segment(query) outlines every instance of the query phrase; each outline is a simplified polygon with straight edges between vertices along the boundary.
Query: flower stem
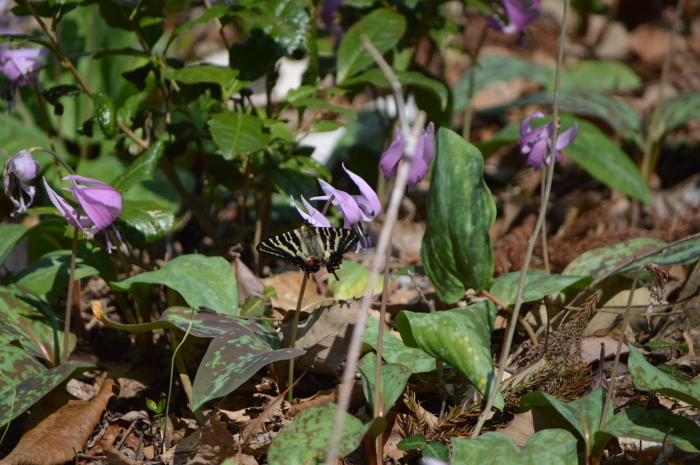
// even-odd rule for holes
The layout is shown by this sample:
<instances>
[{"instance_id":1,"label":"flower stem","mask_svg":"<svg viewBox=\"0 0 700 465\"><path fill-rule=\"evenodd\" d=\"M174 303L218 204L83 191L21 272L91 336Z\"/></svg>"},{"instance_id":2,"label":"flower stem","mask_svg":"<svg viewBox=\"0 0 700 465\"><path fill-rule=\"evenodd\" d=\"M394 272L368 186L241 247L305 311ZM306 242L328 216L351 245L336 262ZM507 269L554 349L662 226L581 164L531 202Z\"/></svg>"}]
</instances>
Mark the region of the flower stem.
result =
<instances>
[{"instance_id":1,"label":"flower stem","mask_svg":"<svg viewBox=\"0 0 700 465\"><path fill-rule=\"evenodd\" d=\"M71 259L69 272L68 295L67 293L64 329L64 333L63 344L60 362L61 364L65 364L67 362L69 350L70 330L71 315L72 311L75 271L77 251L78 241L80 229L74 227L74 234L73 238Z\"/></svg>"},{"instance_id":2,"label":"flower stem","mask_svg":"<svg viewBox=\"0 0 700 465\"><path fill-rule=\"evenodd\" d=\"M473 111L472 102L474 93L475 77L479 54L488 33L489 25L485 23L478 40L477 46L473 54L472 61L469 71L469 80L467 96L467 105L464 111L463 125L462 130L462 137L469 143L471 130L471 125L473 117Z\"/></svg>"},{"instance_id":3,"label":"flower stem","mask_svg":"<svg viewBox=\"0 0 700 465\"><path fill-rule=\"evenodd\" d=\"M37 147L32 147L27 150L28 152L32 153L36 151L43 151L48 153L52 155L61 165L65 167L68 172L72 175L76 175L75 171L72 168L64 159L53 150L48 149L43 147L35 146Z\"/></svg>"},{"instance_id":4,"label":"flower stem","mask_svg":"<svg viewBox=\"0 0 700 465\"><path fill-rule=\"evenodd\" d=\"M305 272L302 282L295 312L289 347L293 349L296 345L299 317L304 294L309 276L309 272ZM295 360L293 356L290 360L289 365L288 382L289 390L287 395L287 399L290 403L293 398L294 367Z\"/></svg>"}]
</instances>

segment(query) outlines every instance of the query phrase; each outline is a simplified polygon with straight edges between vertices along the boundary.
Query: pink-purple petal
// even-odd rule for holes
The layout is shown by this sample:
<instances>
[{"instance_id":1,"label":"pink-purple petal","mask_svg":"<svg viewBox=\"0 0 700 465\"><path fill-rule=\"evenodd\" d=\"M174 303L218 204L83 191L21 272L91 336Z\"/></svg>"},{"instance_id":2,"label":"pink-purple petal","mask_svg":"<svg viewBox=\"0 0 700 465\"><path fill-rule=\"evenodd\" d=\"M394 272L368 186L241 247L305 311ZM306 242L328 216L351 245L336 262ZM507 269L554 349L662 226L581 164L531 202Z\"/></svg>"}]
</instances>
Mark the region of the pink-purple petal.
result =
<instances>
[{"instance_id":1,"label":"pink-purple petal","mask_svg":"<svg viewBox=\"0 0 700 465\"><path fill-rule=\"evenodd\" d=\"M424 146L423 159L428 166L432 161L434 157L434 148L435 128L433 122L430 122L427 127L425 131L425 142Z\"/></svg>"},{"instance_id":2,"label":"pink-purple petal","mask_svg":"<svg viewBox=\"0 0 700 465\"><path fill-rule=\"evenodd\" d=\"M363 178L357 175L346 168L343 162L342 166L343 168L360 190L363 196L354 196L357 203L369 219L364 219L364 221L370 221L376 217L381 211L381 204L376 193ZM361 201L357 199L362 199Z\"/></svg>"},{"instance_id":3,"label":"pink-purple petal","mask_svg":"<svg viewBox=\"0 0 700 465\"><path fill-rule=\"evenodd\" d=\"M424 131L418 138L415 149L414 156L409 169L407 180L407 185L415 185L420 181L427 172L428 166L425 162L423 157L426 138L426 134Z\"/></svg>"},{"instance_id":4,"label":"pink-purple petal","mask_svg":"<svg viewBox=\"0 0 700 465\"><path fill-rule=\"evenodd\" d=\"M393 141L388 149L381 155L379 166L386 179L396 176L398 165L405 151L405 141L400 129L396 128L397 138Z\"/></svg>"},{"instance_id":5,"label":"pink-purple petal","mask_svg":"<svg viewBox=\"0 0 700 465\"><path fill-rule=\"evenodd\" d=\"M44 178L44 181L45 188L50 200L59 211L60 214L65 218L68 223L77 228L85 230L84 226L79 221L76 210L63 198L57 195L49 185Z\"/></svg>"},{"instance_id":6,"label":"pink-purple petal","mask_svg":"<svg viewBox=\"0 0 700 465\"><path fill-rule=\"evenodd\" d=\"M561 150L571 144L578 135L579 126L576 121L573 126L560 134L557 138L557 150Z\"/></svg>"},{"instance_id":7,"label":"pink-purple petal","mask_svg":"<svg viewBox=\"0 0 700 465\"><path fill-rule=\"evenodd\" d=\"M302 217L310 224L316 227L331 227L332 225L328 219L319 211L309 204L307 200L301 195L302 202L306 208L307 212L305 212L301 209L297 205L292 196L290 196L295 206Z\"/></svg>"}]
</instances>

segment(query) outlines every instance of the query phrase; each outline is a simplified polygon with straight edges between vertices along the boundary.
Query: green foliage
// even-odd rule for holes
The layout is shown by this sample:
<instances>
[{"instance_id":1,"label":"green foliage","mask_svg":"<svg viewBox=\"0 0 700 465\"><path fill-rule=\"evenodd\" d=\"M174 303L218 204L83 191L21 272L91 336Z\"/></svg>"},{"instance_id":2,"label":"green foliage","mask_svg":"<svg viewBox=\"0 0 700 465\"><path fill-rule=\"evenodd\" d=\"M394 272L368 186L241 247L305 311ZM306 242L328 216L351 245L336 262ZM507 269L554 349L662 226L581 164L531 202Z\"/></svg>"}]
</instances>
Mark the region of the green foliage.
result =
<instances>
[{"instance_id":1,"label":"green foliage","mask_svg":"<svg viewBox=\"0 0 700 465\"><path fill-rule=\"evenodd\" d=\"M401 440L397 445L398 450L407 451L418 449L422 447L426 444L426 439L424 435L421 434L410 436Z\"/></svg>"},{"instance_id":2,"label":"green foliage","mask_svg":"<svg viewBox=\"0 0 700 465\"><path fill-rule=\"evenodd\" d=\"M413 347L407 347L401 340L394 336L388 331L383 331L383 347L382 354L384 360L391 364L400 364L408 367L411 373L421 373L434 371L436 367L435 359L427 354L421 349ZM368 326L363 337L363 342L376 350L378 338L378 322L372 318L368 318Z\"/></svg>"},{"instance_id":3,"label":"green foliage","mask_svg":"<svg viewBox=\"0 0 700 465\"><path fill-rule=\"evenodd\" d=\"M494 432L488 432L475 438L470 439L452 438L452 464L475 463L486 465L536 465L547 463L573 464L578 462L576 446L576 440L570 432L560 429L547 429L537 433L530 438L522 451L514 444L512 440L500 433Z\"/></svg>"},{"instance_id":4,"label":"green foliage","mask_svg":"<svg viewBox=\"0 0 700 465\"><path fill-rule=\"evenodd\" d=\"M380 390L383 401L383 412L386 414L392 407L401 394L411 373L408 367L400 364L382 364L381 371L381 383ZM360 361L358 368L361 375L363 390L366 398L370 406L374 406L375 398L375 385L376 353L372 352L368 352Z\"/></svg>"},{"instance_id":5,"label":"green foliage","mask_svg":"<svg viewBox=\"0 0 700 465\"><path fill-rule=\"evenodd\" d=\"M369 279L370 271L358 263L350 261L345 261L337 272L339 280L329 280L328 284L328 288L334 298L349 300L361 297L364 293ZM383 286L383 275L380 275L375 284L374 293L381 293Z\"/></svg>"},{"instance_id":6,"label":"green foliage","mask_svg":"<svg viewBox=\"0 0 700 465\"><path fill-rule=\"evenodd\" d=\"M428 201L428 214L426 230L421 249L421 256L425 268L441 300L447 303L454 303L461 299L467 289L483 290L493 274L493 257L489 229L495 220L496 210L492 194L483 180L483 158L477 149L457 134L445 128L440 128L437 134L437 146Z\"/></svg>"},{"instance_id":7,"label":"green foliage","mask_svg":"<svg viewBox=\"0 0 700 465\"><path fill-rule=\"evenodd\" d=\"M559 275L551 275L541 270L533 270L528 270L523 296L523 302L530 302L539 300L545 296L559 292L571 287L582 289L591 279L585 276ZM490 293L506 304L512 306L515 302L518 287L521 277L521 272L512 272L496 280L490 289Z\"/></svg>"},{"instance_id":8,"label":"green foliage","mask_svg":"<svg viewBox=\"0 0 700 465\"><path fill-rule=\"evenodd\" d=\"M449 460L449 451L446 445L440 442L431 442L426 444L423 448L423 457L431 457L436 458L445 462Z\"/></svg>"},{"instance_id":9,"label":"green foliage","mask_svg":"<svg viewBox=\"0 0 700 465\"><path fill-rule=\"evenodd\" d=\"M225 159L232 160L240 154L252 152L262 149L268 142L270 136L263 132L262 120L256 116L233 112L228 112L219 114L213 115L208 124L213 138Z\"/></svg>"},{"instance_id":10,"label":"green foliage","mask_svg":"<svg viewBox=\"0 0 700 465\"><path fill-rule=\"evenodd\" d=\"M494 326L496 314L495 305L490 301L483 301L469 307L463 307L428 314L402 311L396 316L396 324L405 344L410 347L418 347L428 354L456 368L470 380L483 396L488 397L495 381L495 377L490 349L490 339ZM496 408L502 409L505 402L499 391L494 402Z\"/></svg>"}]
</instances>

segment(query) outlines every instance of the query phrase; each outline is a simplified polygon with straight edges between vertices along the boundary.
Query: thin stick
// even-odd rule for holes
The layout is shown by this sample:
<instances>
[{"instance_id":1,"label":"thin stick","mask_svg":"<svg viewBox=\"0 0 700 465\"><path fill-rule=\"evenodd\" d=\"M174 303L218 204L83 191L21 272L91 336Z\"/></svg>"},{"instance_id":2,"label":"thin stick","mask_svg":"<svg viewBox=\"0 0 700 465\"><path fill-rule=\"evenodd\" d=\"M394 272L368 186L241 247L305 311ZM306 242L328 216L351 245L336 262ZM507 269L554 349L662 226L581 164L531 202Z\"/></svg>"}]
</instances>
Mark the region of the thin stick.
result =
<instances>
[{"instance_id":1,"label":"thin stick","mask_svg":"<svg viewBox=\"0 0 700 465\"><path fill-rule=\"evenodd\" d=\"M369 277L348 349L347 359L339 389L338 402L330 441L324 464L333 465L337 457L337 452L344 421L344 416L349 407L351 390L359 356L359 352L367 320L369 307L373 297L373 290L377 280L382 263L382 258L386 252L394 225L397 219L399 206L403 195L417 139L425 120L425 114L420 112L416 120L413 133L411 132L403 110L405 107L400 83L387 63L365 35L362 44L373 57L392 85L397 102L397 107L407 141L404 156L404 163L399 167L386 215L385 222L379 236L375 258L372 264Z\"/></svg>"},{"instance_id":2,"label":"thin stick","mask_svg":"<svg viewBox=\"0 0 700 465\"><path fill-rule=\"evenodd\" d=\"M548 251L547 228L546 221L543 221L542 227L540 235L542 243L542 255L545 269L546 273L551 274L550 264L549 259ZM541 184L541 195L544 196L546 183L545 180L545 172L543 169L543 176ZM546 216L547 205L544 205L545 213Z\"/></svg>"},{"instance_id":3,"label":"thin stick","mask_svg":"<svg viewBox=\"0 0 700 465\"><path fill-rule=\"evenodd\" d=\"M473 100L476 70L478 63L478 56L488 33L489 25L485 24L480 34L478 43L477 44L469 71L468 99L467 106L464 111L462 134L463 138L468 142L470 140L471 126L473 115L472 99Z\"/></svg>"},{"instance_id":4,"label":"thin stick","mask_svg":"<svg viewBox=\"0 0 700 465\"><path fill-rule=\"evenodd\" d=\"M606 399L600 421L599 428L601 431L604 427L609 406L614 393L615 379L617 372L626 329L628 323L631 305L641 271L648 266L651 262L647 262L639 266L633 280L627 304L622 323L615 356L615 359L611 375L611 379L608 388Z\"/></svg>"},{"instance_id":5,"label":"thin stick","mask_svg":"<svg viewBox=\"0 0 700 465\"><path fill-rule=\"evenodd\" d=\"M73 294L75 274L75 269L78 241L80 229L78 228L74 228L74 234L73 238L71 259L69 273L68 295L67 295L65 316L63 345L60 363L65 364L68 358L69 346L70 327L73 299Z\"/></svg>"},{"instance_id":6,"label":"thin stick","mask_svg":"<svg viewBox=\"0 0 700 465\"><path fill-rule=\"evenodd\" d=\"M302 303L305 290L309 276L309 272L305 272L302 282L295 312L289 348L294 349L296 344L299 318ZM287 399L290 403L293 398L294 368L295 358L291 357L289 363L288 383L289 389L287 395Z\"/></svg>"},{"instance_id":7,"label":"thin stick","mask_svg":"<svg viewBox=\"0 0 700 465\"><path fill-rule=\"evenodd\" d=\"M546 183L545 194L542 198L539 216L532 235L529 240L525 258L522 269L514 309L500 362L501 369L496 373L496 380L488 397L486 405L480 416L471 437L477 437L483 427L499 391L507 361L520 311L523 301L524 288L528 270L537 236L544 221L546 207L551 190L556 154L556 144L560 127L558 119L558 110L560 79L566 33L566 27L568 19L569 0L565 0L555 80L553 115L554 131L552 137L552 151L549 155L548 173Z\"/></svg>"}]
</instances>

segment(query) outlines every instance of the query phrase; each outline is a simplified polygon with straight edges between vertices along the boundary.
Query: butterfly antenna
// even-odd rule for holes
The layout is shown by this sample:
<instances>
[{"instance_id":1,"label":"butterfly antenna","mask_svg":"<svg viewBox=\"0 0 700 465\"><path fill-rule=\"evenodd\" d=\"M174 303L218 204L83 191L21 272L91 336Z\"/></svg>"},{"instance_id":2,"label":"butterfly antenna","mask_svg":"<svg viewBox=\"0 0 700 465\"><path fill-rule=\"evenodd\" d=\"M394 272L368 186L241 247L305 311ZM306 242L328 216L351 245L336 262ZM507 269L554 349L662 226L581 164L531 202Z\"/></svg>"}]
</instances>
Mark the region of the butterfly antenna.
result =
<instances>
[{"instance_id":1,"label":"butterfly antenna","mask_svg":"<svg viewBox=\"0 0 700 465\"><path fill-rule=\"evenodd\" d=\"M339 277L337 275L335 271L332 272L332 273L335 277L337 281L339 281Z\"/></svg>"}]
</instances>

